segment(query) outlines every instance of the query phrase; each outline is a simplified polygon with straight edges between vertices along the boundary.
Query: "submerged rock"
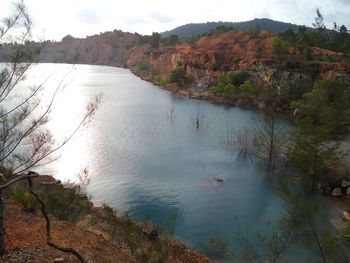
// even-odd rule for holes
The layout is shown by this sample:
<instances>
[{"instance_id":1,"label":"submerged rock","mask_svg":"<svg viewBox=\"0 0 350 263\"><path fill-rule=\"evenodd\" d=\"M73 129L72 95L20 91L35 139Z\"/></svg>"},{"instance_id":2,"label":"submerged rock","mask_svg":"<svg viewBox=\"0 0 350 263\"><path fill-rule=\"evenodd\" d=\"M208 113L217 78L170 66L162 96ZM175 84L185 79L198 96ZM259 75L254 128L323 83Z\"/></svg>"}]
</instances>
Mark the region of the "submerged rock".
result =
<instances>
[{"instance_id":1,"label":"submerged rock","mask_svg":"<svg viewBox=\"0 0 350 263\"><path fill-rule=\"evenodd\" d=\"M343 195L342 193L342 189L339 187L337 187L332 190L331 195L335 197L339 197Z\"/></svg>"},{"instance_id":2,"label":"submerged rock","mask_svg":"<svg viewBox=\"0 0 350 263\"><path fill-rule=\"evenodd\" d=\"M223 179L219 178L215 178L213 179L217 182L222 183L225 181Z\"/></svg>"},{"instance_id":3,"label":"submerged rock","mask_svg":"<svg viewBox=\"0 0 350 263\"><path fill-rule=\"evenodd\" d=\"M212 177L208 178L208 183L209 181L210 185L218 186L223 184L224 183L224 179L217 177Z\"/></svg>"}]
</instances>

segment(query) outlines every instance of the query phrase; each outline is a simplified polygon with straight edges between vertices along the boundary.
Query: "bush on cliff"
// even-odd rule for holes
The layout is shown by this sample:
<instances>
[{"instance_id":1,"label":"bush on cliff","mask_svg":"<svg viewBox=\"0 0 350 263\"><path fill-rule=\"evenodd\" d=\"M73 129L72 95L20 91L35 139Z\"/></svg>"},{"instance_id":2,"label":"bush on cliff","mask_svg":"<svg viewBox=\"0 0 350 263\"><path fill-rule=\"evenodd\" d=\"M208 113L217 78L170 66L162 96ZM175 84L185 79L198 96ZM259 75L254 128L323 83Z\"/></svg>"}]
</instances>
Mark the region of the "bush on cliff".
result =
<instances>
[{"instance_id":1,"label":"bush on cliff","mask_svg":"<svg viewBox=\"0 0 350 263\"><path fill-rule=\"evenodd\" d=\"M210 91L215 94L223 94L226 96L240 95L240 93L250 94L253 90L253 86L249 78L250 77L249 73L243 70L238 70L232 72L224 73L219 75L217 81L214 86L211 87Z\"/></svg>"},{"instance_id":2,"label":"bush on cliff","mask_svg":"<svg viewBox=\"0 0 350 263\"><path fill-rule=\"evenodd\" d=\"M334 138L342 134L346 134L350 120L350 92L341 84L331 81L322 80L317 83L311 92L304 93L302 100L292 102L292 106L304 117L298 120L298 124L302 126L305 129L310 130L313 134L317 133L322 135L322 137L329 138Z\"/></svg>"},{"instance_id":3,"label":"bush on cliff","mask_svg":"<svg viewBox=\"0 0 350 263\"><path fill-rule=\"evenodd\" d=\"M180 42L178 35L171 34L173 35L170 35L166 37L161 38L160 43L164 46L176 45L177 44Z\"/></svg>"},{"instance_id":4,"label":"bush on cliff","mask_svg":"<svg viewBox=\"0 0 350 263\"><path fill-rule=\"evenodd\" d=\"M182 83L186 78L186 72L183 67L178 66L170 72L170 76L169 78L170 82Z\"/></svg>"},{"instance_id":5,"label":"bush on cliff","mask_svg":"<svg viewBox=\"0 0 350 263\"><path fill-rule=\"evenodd\" d=\"M242 70L239 70L235 71L227 73L231 83L235 86L238 87L244 83L245 81L249 79L250 75L247 71Z\"/></svg>"},{"instance_id":6,"label":"bush on cliff","mask_svg":"<svg viewBox=\"0 0 350 263\"><path fill-rule=\"evenodd\" d=\"M288 50L290 46L290 43L284 40L280 37L278 36L274 36L272 40L273 52L274 56L278 57L282 57L283 56L288 55Z\"/></svg>"}]
</instances>

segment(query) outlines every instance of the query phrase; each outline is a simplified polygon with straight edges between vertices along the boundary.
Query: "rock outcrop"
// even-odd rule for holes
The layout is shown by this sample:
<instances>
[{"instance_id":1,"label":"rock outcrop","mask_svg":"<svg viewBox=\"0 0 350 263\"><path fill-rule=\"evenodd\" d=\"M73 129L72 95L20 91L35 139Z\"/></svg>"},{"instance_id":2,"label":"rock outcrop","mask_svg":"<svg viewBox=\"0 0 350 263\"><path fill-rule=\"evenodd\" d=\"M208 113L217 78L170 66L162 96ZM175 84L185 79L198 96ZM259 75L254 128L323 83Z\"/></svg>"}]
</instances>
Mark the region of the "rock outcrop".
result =
<instances>
[{"instance_id":1,"label":"rock outcrop","mask_svg":"<svg viewBox=\"0 0 350 263\"><path fill-rule=\"evenodd\" d=\"M213 84L220 73L238 70L245 70L250 72L252 80L259 86L271 82L278 70L279 76L277 86L281 91L292 83L292 87L304 90L311 87L315 81L320 79L335 80L350 87L350 59L344 54L318 48L312 48L313 60L306 60L294 49L289 49L289 55L277 59L273 54L273 34L265 31L258 32L240 31L232 31L210 36L205 36L193 43L184 43L171 46L162 46L155 48L141 41L142 37L138 34L126 33L116 30L112 32L107 32L81 39L66 36L61 42L46 41L39 57L40 62L75 63L109 65L129 68L142 77L164 86L162 83L157 82L157 77L167 80L172 70L179 66L183 67L186 71L188 81L185 86L193 93L199 92L198 96L205 97L209 87ZM0 61L4 60L11 47L3 45L0 49ZM40 44L31 42L27 44L29 48L38 46ZM142 73L136 68L143 68Z\"/></svg>"}]
</instances>

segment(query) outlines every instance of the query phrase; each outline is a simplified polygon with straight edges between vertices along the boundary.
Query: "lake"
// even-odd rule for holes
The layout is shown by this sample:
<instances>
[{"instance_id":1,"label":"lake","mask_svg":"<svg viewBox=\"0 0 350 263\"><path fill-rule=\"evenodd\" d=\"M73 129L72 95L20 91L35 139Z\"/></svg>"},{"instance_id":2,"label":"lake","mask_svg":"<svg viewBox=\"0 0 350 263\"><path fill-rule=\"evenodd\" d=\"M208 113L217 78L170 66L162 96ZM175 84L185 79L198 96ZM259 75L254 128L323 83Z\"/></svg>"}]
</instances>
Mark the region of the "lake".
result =
<instances>
[{"instance_id":1,"label":"lake","mask_svg":"<svg viewBox=\"0 0 350 263\"><path fill-rule=\"evenodd\" d=\"M170 229L174 228L176 237L192 248L203 253L210 254L204 243L211 238L223 240L233 248L240 247L241 243L236 237L238 224L246 235L254 237L257 232L266 233L272 230L283 210L283 205L275 190L274 183L261 167L250 158L242 156L236 146L226 142L228 137L244 128L254 128L259 124L257 111L211 104L206 102L178 97L133 75L129 70L103 66L78 65L73 68L69 65L57 64L39 64L30 71L24 84L40 83L50 76L45 85L48 91L42 98L48 102L59 81L63 80L62 90L55 99L49 126L58 141L63 140L76 126L81 117L87 103L98 94L102 94L101 104L96 114L89 124L81 129L59 154L60 158L54 163L39 171L52 174L58 179L75 181L79 173L87 167L92 178L88 190L96 204L108 204L122 213L127 212L133 219L146 219L157 224L167 225ZM197 130L195 121L199 115L201 127ZM325 214L336 213L337 210L327 209ZM332 201L323 197L325 206ZM288 126L292 125L281 119ZM224 182L216 182L220 178Z\"/></svg>"}]
</instances>

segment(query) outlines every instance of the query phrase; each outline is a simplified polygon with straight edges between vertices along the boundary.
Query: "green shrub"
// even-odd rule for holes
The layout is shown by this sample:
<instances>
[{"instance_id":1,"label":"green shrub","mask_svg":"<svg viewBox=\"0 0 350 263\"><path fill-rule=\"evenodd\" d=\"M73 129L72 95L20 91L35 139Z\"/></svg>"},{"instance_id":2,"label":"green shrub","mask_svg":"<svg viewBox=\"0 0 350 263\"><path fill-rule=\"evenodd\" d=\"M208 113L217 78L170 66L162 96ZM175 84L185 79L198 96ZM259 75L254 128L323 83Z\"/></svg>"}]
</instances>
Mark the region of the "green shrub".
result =
<instances>
[{"instance_id":1,"label":"green shrub","mask_svg":"<svg viewBox=\"0 0 350 263\"><path fill-rule=\"evenodd\" d=\"M173 34L166 37L163 37L160 41L162 45L167 46L171 45L175 45L179 43L179 39L178 35L175 35Z\"/></svg>"},{"instance_id":2,"label":"green shrub","mask_svg":"<svg viewBox=\"0 0 350 263\"><path fill-rule=\"evenodd\" d=\"M224 87L224 89L223 90L225 95L231 95L236 89L234 85L230 83L227 83Z\"/></svg>"},{"instance_id":3,"label":"green shrub","mask_svg":"<svg viewBox=\"0 0 350 263\"><path fill-rule=\"evenodd\" d=\"M250 80L246 80L244 83L239 86L240 91L245 94L252 95L256 95L257 91L256 87L254 86Z\"/></svg>"},{"instance_id":4,"label":"green shrub","mask_svg":"<svg viewBox=\"0 0 350 263\"><path fill-rule=\"evenodd\" d=\"M290 46L290 44L286 41L282 39L282 38L278 36L274 36L272 40L273 52L274 55L278 57L280 57L288 54L288 50Z\"/></svg>"},{"instance_id":5,"label":"green shrub","mask_svg":"<svg viewBox=\"0 0 350 263\"><path fill-rule=\"evenodd\" d=\"M238 95L239 91L238 87L239 87L243 84L248 80L250 76L249 73L243 70L238 70L232 72L224 73L219 75L216 84L210 88L210 92L216 94L224 94L228 96L231 95Z\"/></svg>"},{"instance_id":6,"label":"green shrub","mask_svg":"<svg viewBox=\"0 0 350 263\"><path fill-rule=\"evenodd\" d=\"M222 91L219 85L214 85L216 86L212 86L210 89L210 92L214 94L217 94L222 92Z\"/></svg>"},{"instance_id":7,"label":"green shrub","mask_svg":"<svg viewBox=\"0 0 350 263\"><path fill-rule=\"evenodd\" d=\"M10 198L16 202L22 205L25 211L32 212L34 212L38 206L38 203L34 196L32 196L25 186L22 184L17 184L12 187L10 191Z\"/></svg>"},{"instance_id":8,"label":"green shrub","mask_svg":"<svg viewBox=\"0 0 350 263\"><path fill-rule=\"evenodd\" d=\"M162 86L166 86L168 82L167 81L165 77L161 75L157 75L155 78L156 82L160 84Z\"/></svg>"},{"instance_id":9,"label":"green shrub","mask_svg":"<svg viewBox=\"0 0 350 263\"><path fill-rule=\"evenodd\" d=\"M235 86L238 87L242 84L247 80L249 79L250 75L247 71L242 70L239 70L235 71L227 73L231 83Z\"/></svg>"},{"instance_id":10,"label":"green shrub","mask_svg":"<svg viewBox=\"0 0 350 263\"><path fill-rule=\"evenodd\" d=\"M183 67L177 66L179 67L177 67L173 70L171 71L169 80L171 81L169 82L176 82L178 83L184 81L186 78L186 72Z\"/></svg>"},{"instance_id":11,"label":"green shrub","mask_svg":"<svg viewBox=\"0 0 350 263\"><path fill-rule=\"evenodd\" d=\"M90 199L86 194L81 192L79 185L70 185L65 187L60 186L55 189L48 188L40 191L40 196L43 200L46 206L47 212L54 215L60 219L67 220L75 222L91 212L92 206Z\"/></svg>"},{"instance_id":12,"label":"green shrub","mask_svg":"<svg viewBox=\"0 0 350 263\"><path fill-rule=\"evenodd\" d=\"M148 61L143 60L141 61L139 61L136 66L136 70L143 75L147 74L149 71L149 66L147 62Z\"/></svg>"}]
</instances>

